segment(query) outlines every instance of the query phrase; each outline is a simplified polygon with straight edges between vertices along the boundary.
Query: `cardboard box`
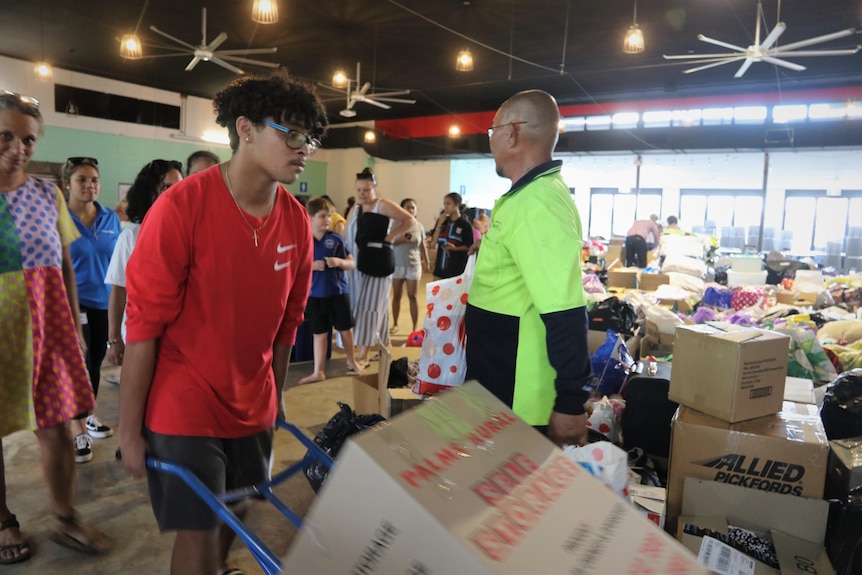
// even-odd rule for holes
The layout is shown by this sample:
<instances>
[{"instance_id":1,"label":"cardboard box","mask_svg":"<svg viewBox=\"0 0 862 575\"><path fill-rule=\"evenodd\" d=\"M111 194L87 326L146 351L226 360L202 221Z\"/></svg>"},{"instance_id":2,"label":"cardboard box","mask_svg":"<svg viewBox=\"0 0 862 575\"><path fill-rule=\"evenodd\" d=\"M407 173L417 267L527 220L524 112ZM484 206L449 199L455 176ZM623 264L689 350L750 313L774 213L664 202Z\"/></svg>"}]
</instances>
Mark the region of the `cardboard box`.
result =
<instances>
[{"instance_id":1,"label":"cardboard box","mask_svg":"<svg viewBox=\"0 0 862 575\"><path fill-rule=\"evenodd\" d=\"M675 340L675 330L677 326L675 325L670 333L661 331L658 324L648 320L645 323L646 335L656 340L662 344L672 346Z\"/></svg>"},{"instance_id":2,"label":"cardboard box","mask_svg":"<svg viewBox=\"0 0 862 575\"><path fill-rule=\"evenodd\" d=\"M578 465L571 462L563 452L516 416L477 382L468 382L350 440L339 456L339 461L317 498L283 565L284 573L441 574L475 575L540 573L589 575L663 573L708 575L684 548Z\"/></svg>"},{"instance_id":3,"label":"cardboard box","mask_svg":"<svg viewBox=\"0 0 862 575\"><path fill-rule=\"evenodd\" d=\"M795 294L788 292L781 292L776 295L776 301L783 304L799 306L811 306L816 305L817 293L813 292L802 292Z\"/></svg>"},{"instance_id":4,"label":"cardboard box","mask_svg":"<svg viewBox=\"0 0 862 575\"><path fill-rule=\"evenodd\" d=\"M674 352L674 367L669 389L669 399L732 423L776 413L781 410L783 398L789 351L789 337L783 334L718 322L678 327L675 333Z\"/></svg>"},{"instance_id":5,"label":"cardboard box","mask_svg":"<svg viewBox=\"0 0 862 575\"><path fill-rule=\"evenodd\" d=\"M413 393L409 388L388 388L389 374L393 357L388 348L384 346L378 346L379 359L378 366L378 373L373 373L353 378L354 403L353 408L359 414L378 413L388 418L417 405L424 397ZM399 357L406 357L411 361L417 361L421 354L421 348L413 347L398 348Z\"/></svg>"},{"instance_id":6,"label":"cardboard box","mask_svg":"<svg viewBox=\"0 0 862 575\"><path fill-rule=\"evenodd\" d=\"M658 286L668 284L670 283L670 276L666 274L649 274L641 273L638 284L638 288L645 291L654 291Z\"/></svg>"},{"instance_id":7,"label":"cardboard box","mask_svg":"<svg viewBox=\"0 0 862 575\"><path fill-rule=\"evenodd\" d=\"M692 312L694 308L691 302L687 299L672 299L662 298L657 302L662 306L667 307L675 312L684 313Z\"/></svg>"},{"instance_id":8,"label":"cardboard box","mask_svg":"<svg viewBox=\"0 0 862 575\"><path fill-rule=\"evenodd\" d=\"M804 574L835 575L823 546L829 507L826 501L763 492L727 485L688 479L685 484L686 495L678 528L678 537L687 548L695 553L701 548L704 533L691 529L685 530L685 523L697 528L711 530L726 534L727 524L758 532L771 534L779 565L775 568L747 556L754 565L753 575L800 575ZM725 558L738 551L726 553Z\"/></svg>"},{"instance_id":9,"label":"cardboard box","mask_svg":"<svg viewBox=\"0 0 862 575\"><path fill-rule=\"evenodd\" d=\"M638 268L623 268L621 269L612 269L608 270L608 287L616 287L620 288L633 289L637 288L637 279L639 271Z\"/></svg>"},{"instance_id":10,"label":"cardboard box","mask_svg":"<svg viewBox=\"0 0 862 575\"><path fill-rule=\"evenodd\" d=\"M830 453L828 463L825 496L828 500L832 498L847 501L849 492L854 488L862 486L862 437L858 438L830 441Z\"/></svg>"},{"instance_id":11,"label":"cardboard box","mask_svg":"<svg viewBox=\"0 0 862 575\"><path fill-rule=\"evenodd\" d=\"M658 526L663 528L665 524L666 498L666 489L661 487L630 483L628 486L629 499L634 509L641 513Z\"/></svg>"},{"instance_id":12,"label":"cardboard box","mask_svg":"<svg viewBox=\"0 0 862 575\"><path fill-rule=\"evenodd\" d=\"M805 403L815 405L817 404L814 391L813 380L788 376L785 379L785 389L783 397L785 401L789 401L799 403Z\"/></svg>"},{"instance_id":13,"label":"cardboard box","mask_svg":"<svg viewBox=\"0 0 862 575\"><path fill-rule=\"evenodd\" d=\"M625 266L625 262L623 256L623 247L621 246L609 245L604 256L605 260L605 264L608 269L613 268L621 268Z\"/></svg>"},{"instance_id":14,"label":"cardboard box","mask_svg":"<svg viewBox=\"0 0 862 575\"><path fill-rule=\"evenodd\" d=\"M680 512L684 495L683 486L687 477L741 486L755 490L806 497L819 498L823 496L829 449L817 406L786 402L781 413L735 424L731 424L681 405L672 422L672 428L668 491L667 523L673 533L676 529L676 519Z\"/></svg>"},{"instance_id":15,"label":"cardboard box","mask_svg":"<svg viewBox=\"0 0 862 575\"><path fill-rule=\"evenodd\" d=\"M647 356L664 357L672 355L674 350L673 343L662 343L662 340L651 336L645 336L640 343L640 357L642 358Z\"/></svg>"},{"instance_id":16,"label":"cardboard box","mask_svg":"<svg viewBox=\"0 0 862 575\"><path fill-rule=\"evenodd\" d=\"M601 345L605 342L607 335L606 331L594 330L588 330L588 351L591 357L598 350Z\"/></svg>"}]
</instances>

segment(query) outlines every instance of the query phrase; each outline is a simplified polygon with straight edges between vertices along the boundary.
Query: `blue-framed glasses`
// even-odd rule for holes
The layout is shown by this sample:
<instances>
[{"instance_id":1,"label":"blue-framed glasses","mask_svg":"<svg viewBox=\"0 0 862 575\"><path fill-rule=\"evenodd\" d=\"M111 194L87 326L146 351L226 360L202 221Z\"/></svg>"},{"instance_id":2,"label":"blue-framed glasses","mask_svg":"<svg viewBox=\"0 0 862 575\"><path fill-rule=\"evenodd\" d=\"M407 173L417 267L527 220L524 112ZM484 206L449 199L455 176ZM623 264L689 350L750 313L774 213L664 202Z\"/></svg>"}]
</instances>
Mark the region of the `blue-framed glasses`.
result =
<instances>
[{"instance_id":1,"label":"blue-framed glasses","mask_svg":"<svg viewBox=\"0 0 862 575\"><path fill-rule=\"evenodd\" d=\"M285 134L284 139L287 146L294 150L298 150L304 145L308 145L308 156L313 155L321 145L320 141L309 135L296 130L291 129L276 123L269 120L264 120L265 124Z\"/></svg>"}]
</instances>

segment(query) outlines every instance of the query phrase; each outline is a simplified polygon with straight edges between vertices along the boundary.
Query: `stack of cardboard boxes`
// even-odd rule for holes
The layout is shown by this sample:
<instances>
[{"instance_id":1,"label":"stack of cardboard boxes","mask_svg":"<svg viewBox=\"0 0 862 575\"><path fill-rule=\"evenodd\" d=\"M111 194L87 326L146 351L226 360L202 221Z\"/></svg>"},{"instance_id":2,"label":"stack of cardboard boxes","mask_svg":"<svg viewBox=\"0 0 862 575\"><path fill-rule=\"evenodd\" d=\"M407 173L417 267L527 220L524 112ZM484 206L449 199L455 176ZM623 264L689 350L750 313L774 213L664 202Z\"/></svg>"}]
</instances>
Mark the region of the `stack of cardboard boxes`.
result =
<instances>
[{"instance_id":1,"label":"stack of cardboard boxes","mask_svg":"<svg viewBox=\"0 0 862 575\"><path fill-rule=\"evenodd\" d=\"M828 505L823 499L829 447L816 405L783 401L789 346L788 337L778 333L718 323L677 327L674 345L674 358L669 395L680 407L673 421L668 486L666 527L690 547L704 545L703 532L722 532L725 522L767 533L775 531L798 538L805 536L813 549L805 559L819 565L829 564L822 549ZM818 510L807 517L811 530L801 533L786 523L787 511L800 508ZM709 502L721 498L729 488L729 498L747 500L746 513L710 507ZM790 565L770 566L755 561L757 567L752 573L796 573ZM687 493L693 481L698 481L697 496Z\"/></svg>"}]
</instances>

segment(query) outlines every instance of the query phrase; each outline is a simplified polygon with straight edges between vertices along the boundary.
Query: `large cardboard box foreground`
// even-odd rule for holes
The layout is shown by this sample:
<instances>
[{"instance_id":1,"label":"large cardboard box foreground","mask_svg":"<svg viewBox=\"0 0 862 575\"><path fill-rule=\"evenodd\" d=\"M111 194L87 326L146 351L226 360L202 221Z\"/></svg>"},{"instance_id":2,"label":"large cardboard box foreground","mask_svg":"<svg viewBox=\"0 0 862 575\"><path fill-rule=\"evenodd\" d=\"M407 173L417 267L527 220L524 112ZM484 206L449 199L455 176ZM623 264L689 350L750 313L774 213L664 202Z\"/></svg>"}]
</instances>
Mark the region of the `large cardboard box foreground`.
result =
<instances>
[{"instance_id":1,"label":"large cardboard box foreground","mask_svg":"<svg viewBox=\"0 0 862 575\"><path fill-rule=\"evenodd\" d=\"M490 574L641 575L645 573L708 574L688 551L564 455L559 449L523 422L475 381L440 395L347 443L284 563L285 573L318 574L434 574L447 575Z\"/></svg>"},{"instance_id":2,"label":"large cardboard box foreground","mask_svg":"<svg viewBox=\"0 0 862 575\"><path fill-rule=\"evenodd\" d=\"M679 326L675 333L673 370L669 390L669 399L732 423L776 413L780 410L782 405L789 350L789 337L783 334L716 322L701 325Z\"/></svg>"},{"instance_id":3,"label":"large cardboard box foreground","mask_svg":"<svg viewBox=\"0 0 862 575\"><path fill-rule=\"evenodd\" d=\"M668 482L667 526L670 532L674 532L684 494L684 481L688 477L725 483L767 492L822 499L829 451L829 445L816 406L786 402L780 413L735 424L731 424L681 405L673 420Z\"/></svg>"}]
</instances>

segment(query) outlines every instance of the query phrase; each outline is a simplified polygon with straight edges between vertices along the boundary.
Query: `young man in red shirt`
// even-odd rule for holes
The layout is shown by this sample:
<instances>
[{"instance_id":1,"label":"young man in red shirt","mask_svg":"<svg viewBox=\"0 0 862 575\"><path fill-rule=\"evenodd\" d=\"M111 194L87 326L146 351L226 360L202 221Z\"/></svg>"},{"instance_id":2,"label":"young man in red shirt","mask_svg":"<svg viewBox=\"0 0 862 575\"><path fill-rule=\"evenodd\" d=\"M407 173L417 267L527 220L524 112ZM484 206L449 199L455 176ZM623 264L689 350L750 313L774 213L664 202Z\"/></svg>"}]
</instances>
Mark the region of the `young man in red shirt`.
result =
<instances>
[{"instance_id":1,"label":"young man in red shirt","mask_svg":"<svg viewBox=\"0 0 862 575\"><path fill-rule=\"evenodd\" d=\"M313 246L309 219L303 206L278 183L295 181L316 149L327 123L324 107L312 87L277 71L269 77L241 77L222 89L214 99L218 123L228 128L233 155L228 162L187 178L162 195L145 218L135 250L127 266L127 339L120 393L120 445L126 472L137 477L146 474L145 453L187 467L216 493L268 479L275 419L284 416L283 391L290 353L310 288ZM196 575L239 572L228 568L226 561L233 534L179 478L150 471L149 482L152 505L160 529L177 531L170 573ZM241 517L248 501L234 509Z\"/></svg>"}]
</instances>

